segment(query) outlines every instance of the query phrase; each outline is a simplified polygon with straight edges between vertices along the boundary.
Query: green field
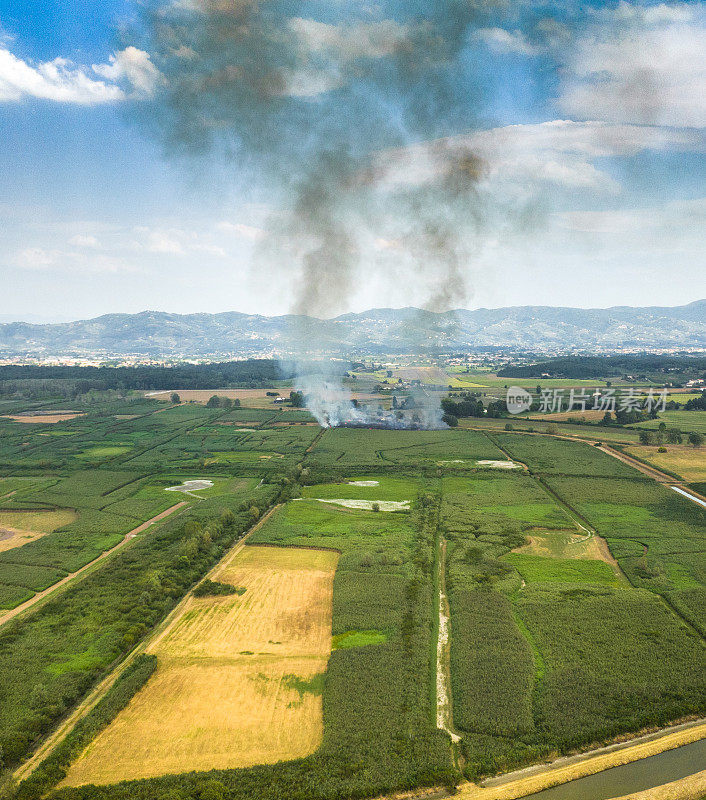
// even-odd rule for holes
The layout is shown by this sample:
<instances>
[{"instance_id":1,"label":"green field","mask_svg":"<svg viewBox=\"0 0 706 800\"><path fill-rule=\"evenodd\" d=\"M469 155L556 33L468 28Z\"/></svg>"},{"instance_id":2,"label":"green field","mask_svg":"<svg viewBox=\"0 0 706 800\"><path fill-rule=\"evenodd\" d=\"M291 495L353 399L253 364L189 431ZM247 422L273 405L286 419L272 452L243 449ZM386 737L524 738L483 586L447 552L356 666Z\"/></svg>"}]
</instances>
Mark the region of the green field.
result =
<instances>
[{"instance_id":1,"label":"green field","mask_svg":"<svg viewBox=\"0 0 706 800\"><path fill-rule=\"evenodd\" d=\"M588 501L596 498L598 486L614 492L613 514L628 502L643 503L642 518L631 518L644 529L644 504L649 500L661 512L660 531L665 538L665 518L670 508L678 526L688 526L700 513L673 502L668 491L630 470L631 478L594 477L624 471L605 461L603 454L573 443L508 434L500 439L502 446L544 478L512 474L490 479L443 478L442 529L448 540L448 582L451 607L451 668L455 724L461 735L468 777L519 767L557 751L564 752L693 712L702 703L706 686L698 675L706 666L705 646L671 609L652 593L635 587L645 583L621 560L632 585L610 564L581 552L576 558L554 557L512 552L531 535L567 537L568 533L551 530L551 522L564 516L564 529L572 525L562 508L578 508L603 535L615 534L614 518L603 527ZM682 613L698 624L696 609L704 597L693 588L678 595ZM676 527L673 542L687 534L698 535L693 527ZM574 527L572 536L586 539L586 532ZM545 494L542 480L555 494ZM697 546L703 548L703 525Z\"/></svg>"},{"instance_id":2,"label":"green field","mask_svg":"<svg viewBox=\"0 0 706 800\"><path fill-rule=\"evenodd\" d=\"M0 554L0 609L11 609L86 564L151 518L183 501L182 511L148 528L37 605L0 627L0 741L6 778L119 661L147 640L166 615L242 535L273 510L248 540L254 544L333 549L340 553L333 589L332 652L325 678L315 683L323 703L323 740L318 750L304 759L239 769L192 772L102 787L56 788L65 768L150 677L156 664L140 659L17 793L16 800L215 800L368 798L428 786L452 785L460 779L458 764L470 779L509 770L706 711L706 511L588 443L521 432L537 422L499 419L463 420L460 428L437 431L318 428L306 411L254 408L218 409L112 396L94 399L76 419L35 427L0 419L0 519L15 521L62 514L63 525ZM449 605L450 720L459 742L437 727L437 647L439 588L444 581ZM635 442L636 430L560 423L560 433L617 442ZM404 503L388 512L330 504L327 500ZM456 376L496 391L508 380L480 373ZM477 461L509 459L524 465L516 470L481 468ZM198 479L214 484L189 494L165 490ZM667 412L698 420L701 412Z\"/></svg>"},{"instance_id":3,"label":"green field","mask_svg":"<svg viewBox=\"0 0 706 800\"><path fill-rule=\"evenodd\" d=\"M563 584L580 584L585 583L609 586L618 588L622 585L619 579L609 565L599 560L560 559L556 558L510 553L503 557L504 562L511 564L528 584L540 583Z\"/></svg>"},{"instance_id":4,"label":"green field","mask_svg":"<svg viewBox=\"0 0 706 800\"><path fill-rule=\"evenodd\" d=\"M637 429L648 429L653 430L658 428L660 423L664 422L668 428L677 428L686 433L693 432L706 434L706 412L693 410L689 411L672 410L661 412L658 419L654 420L650 420L631 426Z\"/></svg>"}]
</instances>

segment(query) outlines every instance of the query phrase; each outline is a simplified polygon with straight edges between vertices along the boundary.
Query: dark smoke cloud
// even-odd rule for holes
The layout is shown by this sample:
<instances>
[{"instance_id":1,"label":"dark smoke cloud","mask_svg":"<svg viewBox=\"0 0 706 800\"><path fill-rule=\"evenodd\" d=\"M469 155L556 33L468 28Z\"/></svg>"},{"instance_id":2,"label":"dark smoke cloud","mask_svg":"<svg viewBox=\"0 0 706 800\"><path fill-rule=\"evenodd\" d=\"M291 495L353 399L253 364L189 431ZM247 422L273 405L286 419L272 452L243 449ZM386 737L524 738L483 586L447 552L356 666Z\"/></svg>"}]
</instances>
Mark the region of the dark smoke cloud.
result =
<instances>
[{"instance_id":1,"label":"dark smoke cloud","mask_svg":"<svg viewBox=\"0 0 706 800\"><path fill-rule=\"evenodd\" d=\"M443 138L466 130L476 121L482 88L474 85L462 58L473 28L496 3L473 0L383 0L377 4L226 0L180 0L148 4L141 34L165 82L150 110L150 120L170 149L190 156L216 152L228 158L223 163L246 173L272 193L274 209L255 267L278 282L294 274L293 314L325 317L344 312L359 280L382 271L425 287L428 310L443 311L462 306L469 296L469 269L483 224L483 210L475 189L484 169L477 155L457 149L444 153ZM320 375L300 381L321 421L341 422L359 417L333 376ZM435 139L436 166L423 182L390 180L383 154ZM307 340L305 323L299 323L301 358L305 361L317 344ZM389 247L370 247L376 241L391 243Z\"/></svg>"}]
</instances>

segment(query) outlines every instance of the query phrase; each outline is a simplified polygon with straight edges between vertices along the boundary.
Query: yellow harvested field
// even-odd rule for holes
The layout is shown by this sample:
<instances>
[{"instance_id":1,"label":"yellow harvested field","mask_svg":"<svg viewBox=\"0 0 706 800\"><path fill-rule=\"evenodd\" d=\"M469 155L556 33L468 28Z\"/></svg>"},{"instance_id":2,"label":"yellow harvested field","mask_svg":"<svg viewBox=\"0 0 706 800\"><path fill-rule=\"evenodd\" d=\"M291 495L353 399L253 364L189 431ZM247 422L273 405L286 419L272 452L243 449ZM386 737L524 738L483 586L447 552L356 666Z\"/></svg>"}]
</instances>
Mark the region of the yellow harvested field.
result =
<instances>
[{"instance_id":1,"label":"yellow harvested field","mask_svg":"<svg viewBox=\"0 0 706 800\"><path fill-rule=\"evenodd\" d=\"M177 617L146 648L158 658L158 668L145 687L72 765L62 785L102 784L194 770L243 767L303 757L317 750L323 733L321 682L330 655L333 579L339 555L333 552L304 549L249 546L237 548L211 579L246 589L245 594L188 599Z\"/></svg>"},{"instance_id":2,"label":"yellow harvested field","mask_svg":"<svg viewBox=\"0 0 706 800\"><path fill-rule=\"evenodd\" d=\"M659 469L664 469L681 476L686 482L699 482L706 481L706 447L697 448L686 445L675 445L666 443L664 446L668 452L659 453L656 446L634 446L626 450L627 453L645 460Z\"/></svg>"},{"instance_id":3,"label":"yellow harvested field","mask_svg":"<svg viewBox=\"0 0 706 800\"><path fill-rule=\"evenodd\" d=\"M0 511L0 552L2 552L16 548L35 540L78 519L76 512L70 509L60 509L53 511Z\"/></svg>"},{"instance_id":4,"label":"yellow harvested field","mask_svg":"<svg viewBox=\"0 0 706 800\"><path fill-rule=\"evenodd\" d=\"M43 424L53 424L73 419L77 417L84 416L84 413L75 413L52 414L40 415L4 415L2 418L24 423Z\"/></svg>"},{"instance_id":5,"label":"yellow harvested field","mask_svg":"<svg viewBox=\"0 0 706 800\"><path fill-rule=\"evenodd\" d=\"M514 549L514 552L547 557L598 560L602 560L614 566L616 563L604 539L597 535L590 535L568 531L532 530L527 535L529 543Z\"/></svg>"}]
</instances>

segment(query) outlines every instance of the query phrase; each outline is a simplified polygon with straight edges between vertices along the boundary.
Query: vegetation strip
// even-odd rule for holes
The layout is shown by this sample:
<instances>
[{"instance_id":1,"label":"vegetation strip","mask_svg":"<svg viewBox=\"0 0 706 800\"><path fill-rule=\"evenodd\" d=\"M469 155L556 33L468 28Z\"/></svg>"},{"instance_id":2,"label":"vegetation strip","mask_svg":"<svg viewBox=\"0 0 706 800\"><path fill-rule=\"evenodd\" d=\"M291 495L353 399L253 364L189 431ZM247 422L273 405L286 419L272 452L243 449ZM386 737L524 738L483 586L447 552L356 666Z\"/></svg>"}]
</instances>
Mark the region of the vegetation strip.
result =
<instances>
[{"instance_id":1,"label":"vegetation strip","mask_svg":"<svg viewBox=\"0 0 706 800\"><path fill-rule=\"evenodd\" d=\"M76 571L67 575L46 589L36 594L30 599L14 608L0 614L0 626L30 609L51 595L56 591L75 581L75 579L92 570L101 562L125 546L139 534L152 525L164 519L185 506L187 502L180 502L149 520L128 533L124 537L120 542L110 549L105 551L93 560Z\"/></svg>"}]
</instances>

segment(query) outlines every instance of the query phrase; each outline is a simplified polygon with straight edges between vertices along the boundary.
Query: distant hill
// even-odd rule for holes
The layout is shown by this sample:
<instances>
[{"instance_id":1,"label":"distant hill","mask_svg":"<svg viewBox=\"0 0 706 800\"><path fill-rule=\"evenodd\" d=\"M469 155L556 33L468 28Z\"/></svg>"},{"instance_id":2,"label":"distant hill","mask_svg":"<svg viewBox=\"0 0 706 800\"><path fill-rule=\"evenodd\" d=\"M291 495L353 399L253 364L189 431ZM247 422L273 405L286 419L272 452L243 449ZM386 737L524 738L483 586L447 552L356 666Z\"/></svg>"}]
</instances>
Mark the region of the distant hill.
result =
<instances>
[{"instance_id":1,"label":"distant hill","mask_svg":"<svg viewBox=\"0 0 706 800\"><path fill-rule=\"evenodd\" d=\"M136 314L111 314L88 320L56 324L33 324L21 322L0 324L0 355L106 355L251 357L289 354L307 348L311 353L402 352L427 348L464 349L497 347L554 352L580 349L655 348L706 348L706 299L677 307L666 307L587 309L537 306L468 310L438 313L412 308L371 310L360 313L349 313L330 320L291 316L271 317L234 312L184 315L148 311Z\"/></svg>"}]
</instances>

